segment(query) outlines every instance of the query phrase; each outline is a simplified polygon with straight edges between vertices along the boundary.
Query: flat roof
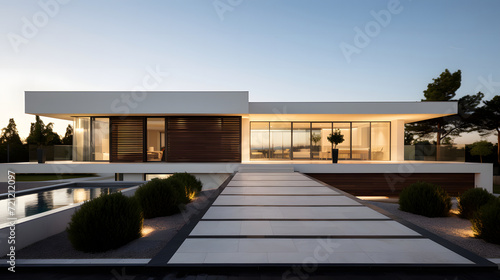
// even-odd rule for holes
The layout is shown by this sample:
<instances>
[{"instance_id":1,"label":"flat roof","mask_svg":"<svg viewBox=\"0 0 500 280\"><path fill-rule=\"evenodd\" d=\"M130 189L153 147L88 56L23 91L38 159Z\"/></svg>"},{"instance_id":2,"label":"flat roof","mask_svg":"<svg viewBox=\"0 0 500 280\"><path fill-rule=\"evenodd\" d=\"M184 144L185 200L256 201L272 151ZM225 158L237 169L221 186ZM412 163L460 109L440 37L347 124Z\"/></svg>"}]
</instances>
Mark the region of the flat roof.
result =
<instances>
[{"instance_id":1,"label":"flat roof","mask_svg":"<svg viewBox=\"0 0 500 280\"><path fill-rule=\"evenodd\" d=\"M391 102L249 102L249 91L148 91L144 92L124 91L25 91L25 113L70 120L75 116L117 116L130 115L153 116L182 115L233 115L247 117L252 120L327 121L337 120L342 121L384 120L389 121L398 119L411 122L456 114L458 110L458 101L433 102L405 101Z\"/></svg>"}]
</instances>

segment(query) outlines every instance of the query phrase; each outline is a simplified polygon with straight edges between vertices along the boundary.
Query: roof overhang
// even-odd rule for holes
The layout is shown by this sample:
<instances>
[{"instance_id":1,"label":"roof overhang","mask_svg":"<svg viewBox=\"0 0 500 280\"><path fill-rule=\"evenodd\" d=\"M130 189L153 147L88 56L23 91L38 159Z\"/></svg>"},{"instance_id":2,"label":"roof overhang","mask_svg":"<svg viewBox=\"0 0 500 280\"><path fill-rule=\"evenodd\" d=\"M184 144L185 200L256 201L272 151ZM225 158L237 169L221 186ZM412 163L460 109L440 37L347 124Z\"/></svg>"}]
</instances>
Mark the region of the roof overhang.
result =
<instances>
[{"instance_id":1,"label":"roof overhang","mask_svg":"<svg viewBox=\"0 0 500 280\"><path fill-rule=\"evenodd\" d=\"M458 101L434 102L248 102L248 91L151 91L143 92L121 91L26 91L25 96L25 113L49 117L70 120L75 116L121 116L125 115L134 116L201 115L206 116L212 115L225 116L232 115L246 117L253 121L384 121L402 120L406 123L418 121L456 114L458 110Z\"/></svg>"},{"instance_id":2,"label":"roof overhang","mask_svg":"<svg viewBox=\"0 0 500 280\"><path fill-rule=\"evenodd\" d=\"M250 118L254 120L285 121L283 120L298 121L381 121L403 120L407 123L440 117L444 116L457 114L458 110L458 102L454 101L438 102L429 102L424 102L250 102L249 107Z\"/></svg>"},{"instance_id":3,"label":"roof overhang","mask_svg":"<svg viewBox=\"0 0 500 280\"><path fill-rule=\"evenodd\" d=\"M96 116L153 115L237 115L248 114L248 91L223 91L219 92L207 91L198 92L168 91L150 91L144 92L122 91L60 91L56 92L40 91L26 91L25 96L25 113L50 117L71 120L73 116Z\"/></svg>"}]
</instances>

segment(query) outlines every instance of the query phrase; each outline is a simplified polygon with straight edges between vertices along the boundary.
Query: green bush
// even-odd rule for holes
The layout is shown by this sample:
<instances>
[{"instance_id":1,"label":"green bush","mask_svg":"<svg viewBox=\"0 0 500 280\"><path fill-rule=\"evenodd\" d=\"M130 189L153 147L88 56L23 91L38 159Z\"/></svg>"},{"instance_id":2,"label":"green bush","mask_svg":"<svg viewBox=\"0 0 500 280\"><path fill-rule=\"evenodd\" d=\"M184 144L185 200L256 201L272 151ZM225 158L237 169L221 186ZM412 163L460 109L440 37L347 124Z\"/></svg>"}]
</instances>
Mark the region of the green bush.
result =
<instances>
[{"instance_id":1,"label":"green bush","mask_svg":"<svg viewBox=\"0 0 500 280\"><path fill-rule=\"evenodd\" d=\"M74 248L81 251L90 252L101 252L117 248L131 241L140 237L143 225L143 218L140 207L135 199L127 197L120 193L115 193L111 194L106 194L86 202L73 214L70 222L67 228L68 237Z\"/></svg>"},{"instance_id":2,"label":"green bush","mask_svg":"<svg viewBox=\"0 0 500 280\"><path fill-rule=\"evenodd\" d=\"M197 179L194 175L187 173L174 173L173 175L168 178L174 180L178 180L182 183L186 189L188 193L199 193L202 189L202 185L201 181Z\"/></svg>"},{"instance_id":3,"label":"green bush","mask_svg":"<svg viewBox=\"0 0 500 280\"><path fill-rule=\"evenodd\" d=\"M447 192L440 187L436 185L425 182L417 182L412 184L408 187L404 188L400 194L399 199L400 210L412 213L429 217L438 217L447 216L451 207L451 200Z\"/></svg>"},{"instance_id":4,"label":"green bush","mask_svg":"<svg viewBox=\"0 0 500 280\"><path fill-rule=\"evenodd\" d=\"M186 195L182 188L180 182L176 180L162 179L155 178L138 188L135 193L135 196L141 205L143 212L145 218L151 218L171 215L180 212L179 204L183 203L186 199Z\"/></svg>"},{"instance_id":5,"label":"green bush","mask_svg":"<svg viewBox=\"0 0 500 280\"><path fill-rule=\"evenodd\" d=\"M495 199L495 196L484 189L480 188L473 188L466 191L459 197L458 202L458 207L460 214L461 218L471 219L476 211L482 206L490 201L490 200Z\"/></svg>"},{"instance_id":6,"label":"green bush","mask_svg":"<svg viewBox=\"0 0 500 280\"><path fill-rule=\"evenodd\" d=\"M480 207L478 211L473 214L473 218L471 220L472 224L472 228L476 236L483 239L488 242L498 244L500 244L500 199L496 198L496 199L491 200L486 204Z\"/></svg>"}]
</instances>

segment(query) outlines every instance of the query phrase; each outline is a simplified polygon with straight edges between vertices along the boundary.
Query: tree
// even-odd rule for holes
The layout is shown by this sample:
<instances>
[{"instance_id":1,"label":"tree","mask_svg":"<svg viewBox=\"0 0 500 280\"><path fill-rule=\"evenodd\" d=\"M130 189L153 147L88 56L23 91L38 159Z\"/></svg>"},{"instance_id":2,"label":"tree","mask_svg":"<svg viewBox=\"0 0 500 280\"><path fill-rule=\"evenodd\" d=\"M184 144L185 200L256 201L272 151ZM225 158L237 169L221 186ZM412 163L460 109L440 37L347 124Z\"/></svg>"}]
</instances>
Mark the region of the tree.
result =
<instances>
[{"instance_id":1,"label":"tree","mask_svg":"<svg viewBox=\"0 0 500 280\"><path fill-rule=\"evenodd\" d=\"M489 135L496 132L497 136L498 150L497 149L498 160L500 164L500 95L496 95L490 101L483 101L484 105L476 110L475 116L474 118L475 122L478 126L480 134L483 136Z\"/></svg>"},{"instance_id":2,"label":"tree","mask_svg":"<svg viewBox=\"0 0 500 280\"><path fill-rule=\"evenodd\" d=\"M73 143L73 128L69 123L66 129L65 135L62 140L61 139L63 145L72 145Z\"/></svg>"},{"instance_id":3,"label":"tree","mask_svg":"<svg viewBox=\"0 0 500 280\"><path fill-rule=\"evenodd\" d=\"M434 82L428 84L427 90L424 90L424 97L426 98L421 101L446 101L450 100L455 97L456 91L461 85L461 69L451 74L448 69L445 69L438 78L433 79Z\"/></svg>"},{"instance_id":4,"label":"tree","mask_svg":"<svg viewBox=\"0 0 500 280\"><path fill-rule=\"evenodd\" d=\"M470 154L473 155L479 155L480 157L480 161L482 164L483 160L482 156L487 156L491 154L493 151L493 144L487 141L483 140L482 141L478 141L473 143L471 146Z\"/></svg>"},{"instance_id":5,"label":"tree","mask_svg":"<svg viewBox=\"0 0 500 280\"><path fill-rule=\"evenodd\" d=\"M436 144L439 154L439 146L445 139L476 130L476 127L471 117L484 96L480 91L477 94L464 96L458 100L458 114L454 115L427 120L406 125L406 129L413 134L419 139L429 138L436 134ZM421 101L447 101L452 99L455 95L456 90L460 87L461 81L461 70L451 74L447 68L438 78L434 79L433 83L428 84L428 88L424 92L425 99Z\"/></svg>"},{"instance_id":6,"label":"tree","mask_svg":"<svg viewBox=\"0 0 500 280\"><path fill-rule=\"evenodd\" d=\"M27 148L22 142L18 133L17 127L13 118L11 118L8 123L7 127L3 128L0 138L0 162L13 162L28 161L28 153Z\"/></svg>"},{"instance_id":7,"label":"tree","mask_svg":"<svg viewBox=\"0 0 500 280\"><path fill-rule=\"evenodd\" d=\"M0 143L2 144L7 143L15 145L21 145L23 144L18 133L17 127L13 118L9 118L9 123L6 127L2 129L2 134L0 138Z\"/></svg>"},{"instance_id":8,"label":"tree","mask_svg":"<svg viewBox=\"0 0 500 280\"><path fill-rule=\"evenodd\" d=\"M45 145L56 145L61 144L61 140L59 135L53 131L53 123L48 123L50 124L45 125L41 119L37 114L35 123L31 123L30 133L26 140L28 144L36 145L39 147Z\"/></svg>"}]
</instances>

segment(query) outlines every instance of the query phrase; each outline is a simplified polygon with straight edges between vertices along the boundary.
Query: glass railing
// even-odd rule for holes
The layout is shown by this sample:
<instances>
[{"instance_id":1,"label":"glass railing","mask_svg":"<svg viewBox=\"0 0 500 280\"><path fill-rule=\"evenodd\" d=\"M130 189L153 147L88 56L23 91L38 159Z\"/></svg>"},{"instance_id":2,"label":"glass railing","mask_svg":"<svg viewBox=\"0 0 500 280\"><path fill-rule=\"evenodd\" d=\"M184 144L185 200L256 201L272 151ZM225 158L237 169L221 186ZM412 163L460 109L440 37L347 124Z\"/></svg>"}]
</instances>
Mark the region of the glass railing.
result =
<instances>
[{"instance_id":1,"label":"glass railing","mask_svg":"<svg viewBox=\"0 0 500 280\"><path fill-rule=\"evenodd\" d=\"M72 145L55 145L53 146L42 146L41 149L43 149L45 154L45 161L65 161L72 160ZM29 162L37 162L38 158L37 149L38 149L37 145L29 145Z\"/></svg>"},{"instance_id":2,"label":"glass railing","mask_svg":"<svg viewBox=\"0 0 500 280\"><path fill-rule=\"evenodd\" d=\"M404 158L406 160L429 161L444 161L461 162L465 162L465 145L461 144L447 145L440 145L439 147L436 145L431 145L417 144L415 145L405 145Z\"/></svg>"}]
</instances>

